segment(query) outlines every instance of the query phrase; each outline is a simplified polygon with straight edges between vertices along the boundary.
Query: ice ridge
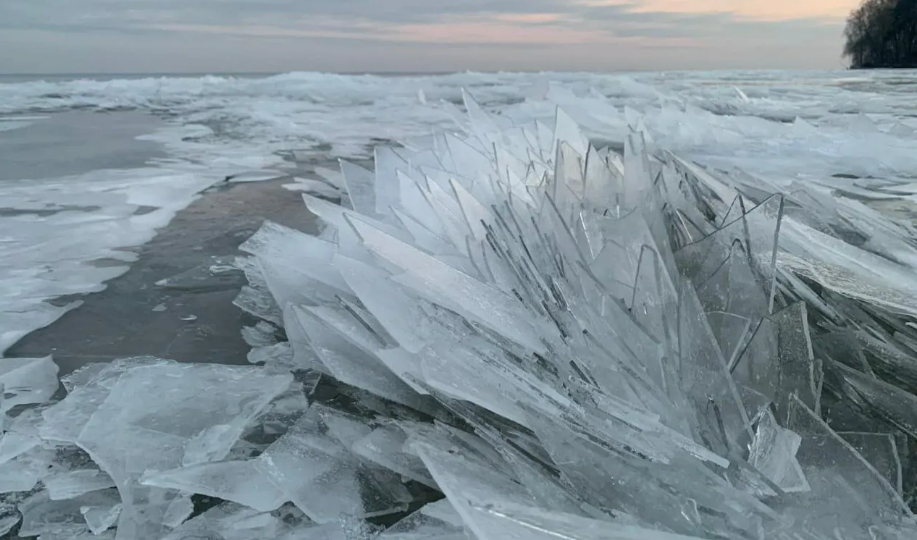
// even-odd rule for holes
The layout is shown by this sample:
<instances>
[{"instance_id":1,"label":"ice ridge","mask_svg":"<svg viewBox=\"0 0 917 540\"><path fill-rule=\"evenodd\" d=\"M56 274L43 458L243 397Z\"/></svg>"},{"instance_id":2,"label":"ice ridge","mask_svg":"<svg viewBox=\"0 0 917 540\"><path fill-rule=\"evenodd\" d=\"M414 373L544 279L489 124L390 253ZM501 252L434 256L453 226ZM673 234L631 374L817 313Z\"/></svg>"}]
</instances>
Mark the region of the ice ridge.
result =
<instances>
[{"instance_id":1,"label":"ice ridge","mask_svg":"<svg viewBox=\"0 0 917 540\"><path fill-rule=\"evenodd\" d=\"M88 366L62 379L68 394L53 402L58 372L50 358L7 361L1 369L3 432L0 447L0 531L41 538L443 540L907 539L917 537L914 509L917 492L917 250L912 229L855 201L797 185L792 191L742 173L706 168L655 147L637 123L617 150L596 146L560 108L553 126L514 123L490 113L465 94L463 131L435 135L426 147L378 149L374 173L344 162L341 206L305 194L305 205L325 223L316 237L269 222L242 246L248 284L235 303L266 322L248 331L253 366L183 364L156 358L135 358Z\"/></svg>"}]
</instances>

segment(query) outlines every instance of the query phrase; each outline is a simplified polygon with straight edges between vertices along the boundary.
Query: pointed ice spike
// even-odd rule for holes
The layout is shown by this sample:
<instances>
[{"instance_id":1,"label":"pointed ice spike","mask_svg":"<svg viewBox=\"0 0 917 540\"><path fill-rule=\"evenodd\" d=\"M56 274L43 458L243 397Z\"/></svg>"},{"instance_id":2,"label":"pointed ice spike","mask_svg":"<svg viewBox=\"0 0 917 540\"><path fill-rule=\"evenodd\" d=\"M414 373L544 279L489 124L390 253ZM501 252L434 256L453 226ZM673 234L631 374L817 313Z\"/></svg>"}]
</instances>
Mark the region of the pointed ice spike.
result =
<instances>
[{"instance_id":1,"label":"pointed ice spike","mask_svg":"<svg viewBox=\"0 0 917 540\"><path fill-rule=\"evenodd\" d=\"M308 209L319 217L328 224L338 229L338 233L349 232L347 223L344 217L349 211L345 208L339 206L303 193L302 197ZM391 234L408 241L409 237L404 231L397 227L380 221L367 216L362 216L363 219L369 222Z\"/></svg>"},{"instance_id":2,"label":"pointed ice spike","mask_svg":"<svg viewBox=\"0 0 917 540\"><path fill-rule=\"evenodd\" d=\"M445 230L441 221L434 211L428 197L429 187L423 176L409 176L399 171L398 176L400 185L402 213L409 216L437 236L445 237Z\"/></svg>"},{"instance_id":3,"label":"pointed ice spike","mask_svg":"<svg viewBox=\"0 0 917 540\"><path fill-rule=\"evenodd\" d=\"M282 266L285 271L304 275L344 292L350 292L346 284L338 273L331 267L322 263L330 259L337 250L337 246L296 230L268 221L251 237L240 246L240 250L250 253L267 262L273 267Z\"/></svg>"},{"instance_id":4,"label":"pointed ice spike","mask_svg":"<svg viewBox=\"0 0 917 540\"><path fill-rule=\"evenodd\" d=\"M413 443L412 448L423 461L437 483L461 516L466 526L471 529L478 538L488 538L486 529L480 527L471 508L472 503L483 504L510 501L522 503L531 503L531 498L520 492L512 478L489 464L469 456L459 456L451 454L426 442Z\"/></svg>"},{"instance_id":5,"label":"pointed ice spike","mask_svg":"<svg viewBox=\"0 0 917 540\"><path fill-rule=\"evenodd\" d=\"M340 168L352 207L356 211L366 215L374 215L376 212L376 197L374 189L374 173L362 167L344 160L340 160Z\"/></svg>"},{"instance_id":6,"label":"pointed ice spike","mask_svg":"<svg viewBox=\"0 0 917 540\"><path fill-rule=\"evenodd\" d=\"M392 148L379 146L375 150L375 213L385 217L391 215L391 208L399 207L399 185L397 175L397 170L408 170L408 164Z\"/></svg>"},{"instance_id":7,"label":"pointed ice spike","mask_svg":"<svg viewBox=\"0 0 917 540\"><path fill-rule=\"evenodd\" d=\"M409 352L416 353L426 346L435 335L435 328L429 324L428 318L419 306L417 300L412 298L388 278L384 272L358 261L337 255L332 261L366 307L393 338Z\"/></svg>"},{"instance_id":8,"label":"pointed ice spike","mask_svg":"<svg viewBox=\"0 0 917 540\"><path fill-rule=\"evenodd\" d=\"M651 189L654 178L650 169L649 159L646 150L644 138L642 133L630 133L626 139L625 145L624 164L625 168L622 201L623 206L627 208L638 208L644 197L647 190Z\"/></svg>"},{"instance_id":9,"label":"pointed ice spike","mask_svg":"<svg viewBox=\"0 0 917 540\"><path fill-rule=\"evenodd\" d=\"M723 455L733 452L740 454L745 442L752 438L750 423L734 382L728 371L719 347L714 338L693 288L686 280L681 286L678 305L678 337L681 356L680 370L682 379L680 384L691 401L697 418L699 434L706 442L710 449Z\"/></svg>"},{"instance_id":10,"label":"pointed ice spike","mask_svg":"<svg viewBox=\"0 0 917 540\"><path fill-rule=\"evenodd\" d=\"M275 510L287 501L287 496L265 477L253 461L228 461L224 462L200 464L162 472L148 471L139 479L142 485L173 489L188 493L195 493L238 503L263 512Z\"/></svg>"},{"instance_id":11,"label":"pointed ice spike","mask_svg":"<svg viewBox=\"0 0 917 540\"><path fill-rule=\"evenodd\" d=\"M660 280L661 265L654 250L645 245L641 251L634 288L634 295L630 302L630 308L636 320L660 343L665 343L674 330L668 326L672 321L667 315L677 304L674 290L669 290Z\"/></svg>"},{"instance_id":12,"label":"pointed ice spike","mask_svg":"<svg viewBox=\"0 0 917 540\"><path fill-rule=\"evenodd\" d=\"M497 136L502 130L500 126L496 123L496 117L491 115L485 111L477 101L463 87L462 92L463 102L468 113L468 117L476 135L483 142L491 143L493 137Z\"/></svg>"},{"instance_id":13,"label":"pointed ice spike","mask_svg":"<svg viewBox=\"0 0 917 540\"><path fill-rule=\"evenodd\" d=\"M623 191L622 179L591 144L586 155L585 170L585 187L582 199L590 208L603 210L608 209L613 209L619 205L619 198Z\"/></svg>"},{"instance_id":14,"label":"pointed ice spike","mask_svg":"<svg viewBox=\"0 0 917 540\"><path fill-rule=\"evenodd\" d=\"M769 311L773 309L773 298L776 291L776 264L777 244L783 208L783 200L781 196L775 195L749 211L742 217L730 223L704 239L680 249L675 255L678 266L688 277L698 283L703 283L713 275L727 257L736 239L742 243L749 258L749 262L756 273L759 285L767 295Z\"/></svg>"},{"instance_id":15,"label":"pointed ice spike","mask_svg":"<svg viewBox=\"0 0 917 540\"><path fill-rule=\"evenodd\" d=\"M305 309L299 307L294 308L294 312L303 329L309 338L310 343L330 374L342 382L367 390L387 399L410 406L416 406L418 395L376 358L372 355L356 346L345 336Z\"/></svg>"},{"instance_id":16,"label":"pointed ice spike","mask_svg":"<svg viewBox=\"0 0 917 540\"><path fill-rule=\"evenodd\" d=\"M423 294L436 294L431 299L441 297L448 299L470 316L509 338L538 352L543 350L535 321L516 300L493 288L449 267L440 261L354 218L351 222L367 248L392 263L401 266L411 278L395 280Z\"/></svg>"},{"instance_id":17,"label":"pointed ice spike","mask_svg":"<svg viewBox=\"0 0 917 540\"><path fill-rule=\"evenodd\" d=\"M456 199L459 203L467 226L476 240L479 241L483 240L486 236L485 222L490 218L489 213L486 208L469 193L465 190L463 186L453 179L450 183Z\"/></svg>"},{"instance_id":18,"label":"pointed ice spike","mask_svg":"<svg viewBox=\"0 0 917 540\"><path fill-rule=\"evenodd\" d=\"M553 137L550 144L550 149L547 155L552 158L556 155L558 146L561 142L565 142L571 146L573 150L581 156L587 155L589 145L588 140L582 133L577 122L559 107L557 107L555 115L555 124Z\"/></svg>"},{"instance_id":19,"label":"pointed ice spike","mask_svg":"<svg viewBox=\"0 0 917 540\"><path fill-rule=\"evenodd\" d=\"M706 311L721 311L731 313L756 322L769 313L769 299L766 292L760 285L751 267L749 257L744 244L736 239L730 246L725 260L706 281L699 285L697 292Z\"/></svg>"},{"instance_id":20,"label":"pointed ice spike","mask_svg":"<svg viewBox=\"0 0 917 540\"><path fill-rule=\"evenodd\" d=\"M469 144L472 140L464 140L451 134L446 134L446 139L449 151L452 159L458 166L451 171L460 171L463 176L472 179L476 179L480 177L485 177L496 173L493 162L485 153ZM492 146L488 145L491 150L492 152Z\"/></svg>"}]
</instances>

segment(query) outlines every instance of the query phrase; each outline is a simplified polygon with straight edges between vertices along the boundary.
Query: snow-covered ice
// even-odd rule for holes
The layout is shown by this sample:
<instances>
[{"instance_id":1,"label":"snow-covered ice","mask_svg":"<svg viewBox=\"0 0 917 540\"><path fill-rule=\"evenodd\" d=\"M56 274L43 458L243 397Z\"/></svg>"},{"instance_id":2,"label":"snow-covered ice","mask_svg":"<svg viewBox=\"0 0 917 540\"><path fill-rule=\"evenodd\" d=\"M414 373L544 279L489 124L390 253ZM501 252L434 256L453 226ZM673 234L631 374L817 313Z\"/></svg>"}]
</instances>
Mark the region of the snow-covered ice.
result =
<instances>
[{"instance_id":1,"label":"snow-covered ice","mask_svg":"<svg viewBox=\"0 0 917 540\"><path fill-rule=\"evenodd\" d=\"M265 321L244 331L253 366L184 365L158 358L135 358L86 367L64 378L65 398L51 402L56 371L50 359L28 359L0 374L18 408L2 423L0 491L19 493L0 523L20 523L24 533L147 539L219 538L464 539L805 539L914 538L917 498L917 245L912 223L873 210L863 199L910 201L917 164L917 140L906 113L895 102L893 75L881 74L855 80L814 73L808 81L788 81L785 74L558 76L562 84L539 84L550 75L456 75L430 80L397 79L384 101L414 111L401 118L375 117L406 143L375 150L375 172L346 162L328 182L344 191L340 206L305 193L304 203L325 225L316 237L269 222L241 247L249 255L237 261L249 280L235 304ZM180 96L196 92L200 101L229 99L228 92L283 101L290 131L297 129L292 107L332 106L380 83L373 77L335 78L340 94L316 92L318 75L289 75L259 80L73 82L67 100L102 107L169 99L174 107L198 107ZM432 107L428 136L413 138L411 120ZM123 94L124 85L154 85L159 97ZM262 134L266 150L286 135L255 130L250 145ZM337 141L357 157L355 132ZM343 134L355 110L339 104ZM431 104L449 95L462 105ZM464 80L471 92L447 88Z\"/></svg>"}]
</instances>

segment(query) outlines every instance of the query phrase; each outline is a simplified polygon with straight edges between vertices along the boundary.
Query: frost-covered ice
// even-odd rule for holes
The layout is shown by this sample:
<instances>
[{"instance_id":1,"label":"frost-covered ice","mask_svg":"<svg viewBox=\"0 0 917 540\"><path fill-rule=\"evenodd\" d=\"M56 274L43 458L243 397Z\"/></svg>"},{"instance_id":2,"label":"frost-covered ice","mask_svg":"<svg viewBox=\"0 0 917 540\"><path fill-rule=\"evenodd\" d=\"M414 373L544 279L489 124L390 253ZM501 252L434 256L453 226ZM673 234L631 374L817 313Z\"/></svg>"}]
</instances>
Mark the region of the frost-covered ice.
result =
<instances>
[{"instance_id":1,"label":"frost-covered ice","mask_svg":"<svg viewBox=\"0 0 917 540\"><path fill-rule=\"evenodd\" d=\"M826 115L783 124L779 108L751 88L737 93L735 109L702 112L697 103L673 105L647 84L621 78L621 85L664 111L617 109L613 98L573 94L559 86L533 92L537 99L489 111L466 93L457 126L401 148L379 147L373 171L341 164L342 205L304 194L305 205L326 224L317 237L270 223L240 247L250 255L237 261L249 280L235 304L265 321L243 330L254 366L184 365L156 358L135 358L86 367L64 378L65 398L49 403L50 359L32 359L5 375L18 388L21 404L43 403L4 420L0 486L23 533L77 537L100 534L121 539L469 539L905 539L917 536L917 301L917 246L911 224L885 216L847 195L910 198L904 179L917 171L913 134L891 108L851 120L849 131ZM874 169L873 180L837 179L838 193L830 187L831 174L857 175L852 166ZM891 143L869 156L864 141ZM751 106L772 119L742 117ZM696 138L696 147L677 143L685 132ZM730 126L747 128L747 135L720 131Z\"/></svg>"}]
</instances>

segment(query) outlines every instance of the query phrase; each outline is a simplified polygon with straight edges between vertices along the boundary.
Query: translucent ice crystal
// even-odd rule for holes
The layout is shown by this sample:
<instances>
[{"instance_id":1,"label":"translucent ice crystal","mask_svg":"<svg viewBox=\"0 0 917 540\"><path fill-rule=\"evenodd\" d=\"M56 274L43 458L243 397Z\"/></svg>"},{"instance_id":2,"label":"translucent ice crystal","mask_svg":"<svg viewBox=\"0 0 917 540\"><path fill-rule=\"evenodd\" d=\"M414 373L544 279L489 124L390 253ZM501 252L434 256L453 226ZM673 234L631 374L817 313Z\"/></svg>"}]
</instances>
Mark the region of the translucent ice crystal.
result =
<instances>
[{"instance_id":1,"label":"translucent ice crystal","mask_svg":"<svg viewBox=\"0 0 917 540\"><path fill-rule=\"evenodd\" d=\"M342 162L342 205L304 194L303 201L325 227L316 237L269 222L241 246L250 256L236 262L249 280L235 304L264 321L242 332L253 347L247 367L183 364L151 357L86 367L64 378L67 397L23 413L22 406L48 401L58 388L51 359L19 359L0 369L5 432L0 440L0 488L17 494L24 532L50 537L116 533L118 538L272 538L502 540L511 538L811 540L914 537L917 494L917 249L912 228L848 199L798 181L758 179L728 167L710 167L670 154L634 110L617 111L598 94L582 98L556 87L544 94L563 103L552 121L493 115L466 91L458 131L375 150L375 171ZM603 146L578 126L578 120L597 130L610 123L630 128ZM861 194L879 181L844 188Z\"/></svg>"}]
</instances>

